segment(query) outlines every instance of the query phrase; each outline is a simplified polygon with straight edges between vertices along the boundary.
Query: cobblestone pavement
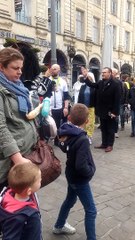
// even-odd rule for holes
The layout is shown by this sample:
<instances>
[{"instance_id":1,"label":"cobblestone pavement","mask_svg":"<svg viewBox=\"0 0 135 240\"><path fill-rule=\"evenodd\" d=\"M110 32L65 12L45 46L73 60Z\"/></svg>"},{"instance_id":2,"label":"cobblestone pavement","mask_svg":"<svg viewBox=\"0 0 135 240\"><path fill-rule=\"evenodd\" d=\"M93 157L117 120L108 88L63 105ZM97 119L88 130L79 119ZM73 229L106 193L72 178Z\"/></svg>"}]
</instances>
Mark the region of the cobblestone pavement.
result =
<instances>
[{"instance_id":1,"label":"cobblestone pavement","mask_svg":"<svg viewBox=\"0 0 135 240\"><path fill-rule=\"evenodd\" d=\"M135 137L129 137L130 133L130 122L126 126L126 130L119 132L119 137L115 141L114 150L109 153L105 153L104 150L94 149L94 144L100 144L100 130L96 128L93 138L93 142L91 149L97 168L96 173L91 183L98 212L97 217L96 224L97 240L135 240ZM45 240L86 240L84 228L84 213L81 205L79 201L77 203L71 211L68 220L71 225L75 226L77 230L76 234L69 236L62 235L58 236L52 234L52 228L54 224L60 207L66 193L66 181L64 175L64 171L66 156L56 147L54 147L56 155L61 159L63 171L61 176L54 182L43 188L38 192L43 223L43 234Z\"/></svg>"}]
</instances>

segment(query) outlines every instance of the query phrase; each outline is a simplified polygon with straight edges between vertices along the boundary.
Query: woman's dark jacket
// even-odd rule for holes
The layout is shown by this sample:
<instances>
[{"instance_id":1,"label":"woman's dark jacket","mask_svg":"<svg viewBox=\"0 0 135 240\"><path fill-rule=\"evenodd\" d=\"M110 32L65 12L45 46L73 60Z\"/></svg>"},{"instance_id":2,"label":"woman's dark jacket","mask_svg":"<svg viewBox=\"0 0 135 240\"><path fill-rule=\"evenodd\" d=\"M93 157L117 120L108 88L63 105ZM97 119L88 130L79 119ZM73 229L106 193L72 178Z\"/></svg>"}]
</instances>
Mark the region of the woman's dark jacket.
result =
<instances>
[{"instance_id":1,"label":"woman's dark jacket","mask_svg":"<svg viewBox=\"0 0 135 240\"><path fill-rule=\"evenodd\" d=\"M116 81L111 78L107 80L101 80L96 83L93 83L88 79L85 80L86 84L91 87L96 88L96 104L95 111L96 115L103 119L109 118L108 117L109 111L117 116L119 115L120 105L120 94L121 96L120 89L120 85Z\"/></svg>"},{"instance_id":2,"label":"woman's dark jacket","mask_svg":"<svg viewBox=\"0 0 135 240\"><path fill-rule=\"evenodd\" d=\"M84 102L84 98L85 90L87 86L86 84L85 84L81 86L79 93L78 99L78 103L86 104ZM94 107L95 105L95 89L94 88L90 88L90 98L89 107Z\"/></svg>"}]
</instances>

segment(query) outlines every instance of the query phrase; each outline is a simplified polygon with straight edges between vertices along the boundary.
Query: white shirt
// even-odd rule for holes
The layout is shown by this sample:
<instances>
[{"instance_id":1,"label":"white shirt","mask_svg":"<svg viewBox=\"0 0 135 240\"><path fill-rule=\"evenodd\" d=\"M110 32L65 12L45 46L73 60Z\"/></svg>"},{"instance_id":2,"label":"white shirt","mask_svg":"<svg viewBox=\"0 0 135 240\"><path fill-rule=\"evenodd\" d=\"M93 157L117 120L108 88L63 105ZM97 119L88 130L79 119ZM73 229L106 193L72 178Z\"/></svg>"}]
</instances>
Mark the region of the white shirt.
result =
<instances>
[{"instance_id":1,"label":"white shirt","mask_svg":"<svg viewBox=\"0 0 135 240\"><path fill-rule=\"evenodd\" d=\"M73 92L74 100L74 104L78 103L78 97L80 89L83 84L83 82L82 84L79 80L75 82L73 86Z\"/></svg>"},{"instance_id":2,"label":"white shirt","mask_svg":"<svg viewBox=\"0 0 135 240\"><path fill-rule=\"evenodd\" d=\"M55 90L52 93L50 104L51 109L61 109L63 106L63 94L64 92L68 92L68 89L66 81L64 80L59 76L59 77L55 79L56 78L50 77L50 79L56 82L56 85L54 86Z\"/></svg>"}]
</instances>

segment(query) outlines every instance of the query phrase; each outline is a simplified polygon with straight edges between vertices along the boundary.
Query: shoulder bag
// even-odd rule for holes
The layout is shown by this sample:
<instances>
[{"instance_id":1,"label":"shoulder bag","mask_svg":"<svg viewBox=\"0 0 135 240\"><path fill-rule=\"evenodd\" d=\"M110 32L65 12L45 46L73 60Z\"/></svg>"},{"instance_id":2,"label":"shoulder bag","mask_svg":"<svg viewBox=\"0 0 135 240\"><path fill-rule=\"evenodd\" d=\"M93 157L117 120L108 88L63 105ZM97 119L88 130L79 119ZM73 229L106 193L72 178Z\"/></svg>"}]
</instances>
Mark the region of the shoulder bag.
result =
<instances>
[{"instance_id":1,"label":"shoulder bag","mask_svg":"<svg viewBox=\"0 0 135 240\"><path fill-rule=\"evenodd\" d=\"M37 144L34 147L32 151L29 155L25 156L26 158L30 160L35 164L39 165L40 171L41 169L41 174L42 178L41 187L43 187L47 185L53 181L57 178L58 178L61 173L61 165L60 161L55 155L52 147L43 140L38 140Z\"/></svg>"}]
</instances>

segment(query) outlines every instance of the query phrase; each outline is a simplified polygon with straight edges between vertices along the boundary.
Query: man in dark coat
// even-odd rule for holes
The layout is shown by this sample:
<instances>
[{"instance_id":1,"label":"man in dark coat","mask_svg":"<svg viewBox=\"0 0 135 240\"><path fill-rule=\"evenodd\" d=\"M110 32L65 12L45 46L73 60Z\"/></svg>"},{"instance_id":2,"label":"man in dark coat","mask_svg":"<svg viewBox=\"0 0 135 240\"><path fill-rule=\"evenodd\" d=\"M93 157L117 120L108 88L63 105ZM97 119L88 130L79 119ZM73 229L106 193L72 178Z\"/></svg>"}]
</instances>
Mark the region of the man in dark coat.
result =
<instances>
[{"instance_id":1,"label":"man in dark coat","mask_svg":"<svg viewBox=\"0 0 135 240\"><path fill-rule=\"evenodd\" d=\"M106 67L102 69L102 80L97 82L98 83L92 83L87 76L87 75L84 76L86 84L91 87L97 88L96 89L96 104L95 111L96 115L100 118L101 127L102 141L101 145L94 147L97 148L105 149L105 152L109 152L113 150L113 146L115 138L116 118L119 114L120 98L120 87L118 83L112 79L112 71L110 68Z\"/></svg>"}]
</instances>

